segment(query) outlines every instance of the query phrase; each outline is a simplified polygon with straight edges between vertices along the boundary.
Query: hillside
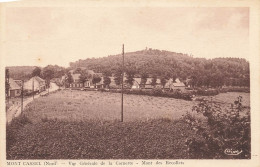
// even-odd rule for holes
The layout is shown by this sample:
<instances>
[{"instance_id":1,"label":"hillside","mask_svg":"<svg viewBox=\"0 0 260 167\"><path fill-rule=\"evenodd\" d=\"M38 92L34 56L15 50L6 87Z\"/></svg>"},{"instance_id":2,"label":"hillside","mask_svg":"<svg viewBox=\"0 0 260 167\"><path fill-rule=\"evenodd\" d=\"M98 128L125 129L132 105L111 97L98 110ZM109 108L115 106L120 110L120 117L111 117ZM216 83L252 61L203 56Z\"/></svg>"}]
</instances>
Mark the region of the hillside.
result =
<instances>
[{"instance_id":1,"label":"hillside","mask_svg":"<svg viewBox=\"0 0 260 167\"><path fill-rule=\"evenodd\" d=\"M31 74L35 67L36 66L7 66L6 69L9 69L9 74L10 78L18 79L20 80L24 80L28 79L28 76L29 78Z\"/></svg>"},{"instance_id":2,"label":"hillside","mask_svg":"<svg viewBox=\"0 0 260 167\"><path fill-rule=\"evenodd\" d=\"M125 70L128 76L144 76L145 73L146 76L169 79L178 77L185 82L188 78L192 86L210 86L214 87L226 85L239 86L249 86L250 84L249 62L244 59L236 58L217 58L213 59L195 58L186 54L157 50L150 49L125 53ZM122 54L112 55L101 58L90 58L70 63L70 67L66 69L56 65L49 65L41 69L41 77L45 78L45 72L51 71L51 78L58 78L65 74L70 69L74 69L78 67L85 67L98 73L102 73L106 75L115 75L116 77L120 77L122 64ZM12 67L6 67L9 69L10 77L16 79L27 79L31 76L32 72L36 67L34 66L16 66Z\"/></svg>"},{"instance_id":3,"label":"hillside","mask_svg":"<svg viewBox=\"0 0 260 167\"><path fill-rule=\"evenodd\" d=\"M66 70L64 67L61 67L57 65L48 65L45 67L27 66L7 66L6 69L9 69L9 74L10 78L21 80L27 80L32 76L32 72L37 68L39 69L40 77L45 78L46 76L46 71L50 70L51 72L51 78L59 78L65 74Z\"/></svg>"},{"instance_id":4,"label":"hillside","mask_svg":"<svg viewBox=\"0 0 260 167\"><path fill-rule=\"evenodd\" d=\"M199 86L205 85L206 86L222 86L223 84L237 86L249 86L249 62L244 59L236 58L218 58L212 59L198 58L194 58L186 54L171 52L162 50L156 50L150 49L148 50L144 50L132 52L125 53L125 67L126 71L130 71L136 74L141 74L145 73L151 76L164 77L169 78L174 77L178 77L184 80L189 78L193 80L193 84ZM70 68L86 67L95 71L103 73L107 72L111 74L115 74L120 70L122 63L122 54L99 58L94 58L76 61L70 63Z\"/></svg>"}]
</instances>

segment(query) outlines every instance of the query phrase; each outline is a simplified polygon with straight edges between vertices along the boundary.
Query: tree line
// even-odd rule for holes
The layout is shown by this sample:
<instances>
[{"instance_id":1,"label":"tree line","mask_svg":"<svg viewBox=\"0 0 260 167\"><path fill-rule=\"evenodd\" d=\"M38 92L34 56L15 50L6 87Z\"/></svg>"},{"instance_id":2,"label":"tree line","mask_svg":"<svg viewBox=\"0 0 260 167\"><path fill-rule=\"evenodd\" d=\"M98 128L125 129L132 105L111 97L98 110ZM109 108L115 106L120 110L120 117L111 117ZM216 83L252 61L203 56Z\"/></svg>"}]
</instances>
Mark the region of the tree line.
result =
<instances>
[{"instance_id":1,"label":"tree line","mask_svg":"<svg viewBox=\"0 0 260 167\"><path fill-rule=\"evenodd\" d=\"M122 55L116 55L100 58L91 58L70 63L70 68L83 67L111 76L114 75L116 84L121 84L121 79L122 69L124 71L127 78L125 82L131 85L133 82L133 77L141 77L143 83L145 83L148 77L153 78L153 84L156 84L156 79L160 79L163 86L170 77L174 80L178 78L194 87L220 87L224 85L229 86L243 86L250 87L250 77L249 62L244 59L238 58L217 58L213 59L197 58L186 54L150 49L148 50L144 50L133 52L125 53L125 65L124 69L122 67Z\"/></svg>"},{"instance_id":2,"label":"tree line","mask_svg":"<svg viewBox=\"0 0 260 167\"><path fill-rule=\"evenodd\" d=\"M156 85L156 80L159 78L163 87L169 79L174 79L178 78L182 81L185 82L193 87L220 87L224 85L229 86L241 86L250 87L250 77L249 62L244 59L238 58L217 58L213 59L197 58L186 54L150 49L148 50L144 50L125 53L125 65L123 70L122 64L122 55L111 55L107 57L86 59L70 63L70 67L66 68L55 65L49 65L45 67L33 67L29 66L25 67L6 67L10 69L10 78L26 80L33 76L39 76L49 82L53 78L60 78L66 74L66 83L69 84L73 82L71 74L69 74L69 70L74 69L81 69L78 67L84 67L97 73L103 73L103 81L105 85L109 85L111 81L110 77L113 76L116 84L121 86L122 78L122 70L124 73L126 78L125 83L133 86L134 77L141 77L141 85L147 82L147 78L152 78L152 85ZM86 80L90 80L94 83L99 83L96 81L100 81L100 76L91 77L83 71L75 70L78 73L80 73L80 82L85 83Z\"/></svg>"}]
</instances>

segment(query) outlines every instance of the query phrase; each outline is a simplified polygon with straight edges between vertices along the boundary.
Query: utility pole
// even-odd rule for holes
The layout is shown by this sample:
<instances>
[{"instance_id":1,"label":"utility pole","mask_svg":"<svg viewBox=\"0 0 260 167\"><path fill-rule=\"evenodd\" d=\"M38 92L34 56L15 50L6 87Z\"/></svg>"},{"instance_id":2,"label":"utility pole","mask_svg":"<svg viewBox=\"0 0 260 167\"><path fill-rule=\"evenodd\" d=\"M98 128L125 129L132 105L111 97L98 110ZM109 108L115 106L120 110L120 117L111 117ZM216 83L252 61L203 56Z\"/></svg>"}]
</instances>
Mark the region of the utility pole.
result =
<instances>
[{"instance_id":1,"label":"utility pole","mask_svg":"<svg viewBox=\"0 0 260 167\"><path fill-rule=\"evenodd\" d=\"M121 92L122 96L121 107L121 122L123 122L123 97L124 83L124 45L123 43L122 52L122 87Z\"/></svg>"},{"instance_id":2,"label":"utility pole","mask_svg":"<svg viewBox=\"0 0 260 167\"><path fill-rule=\"evenodd\" d=\"M9 77L9 69L7 69L5 70L6 74L6 83L4 83L8 85L6 85L7 91L6 89L7 95L6 93L7 100L7 104L9 104L9 92L10 88Z\"/></svg>"},{"instance_id":3,"label":"utility pole","mask_svg":"<svg viewBox=\"0 0 260 167\"><path fill-rule=\"evenodd\" d=\"M24 84L24 80L22 80L22 84L21 93L21 114L23 111L23 92Z\"/></svg>"},{"instance_id":4,"label":"utility pole","mask_svg":"<svg viewBox=\"0 0 260 167\"><path fill-rule=\"evenodd\" d=\"M33 101L34 99L34 76L33 78L32 88L33 92Z\"/></svg>"},{"instance_id":5,"label":"utility pole","mask_svg":"<svg viewBox=\"0 0 260 167\"><path fill-rule=\"evenodd\" d=\"M50 83L50 79L48 77L48 95L49 93Z\"/></svg>"}]
</instances>

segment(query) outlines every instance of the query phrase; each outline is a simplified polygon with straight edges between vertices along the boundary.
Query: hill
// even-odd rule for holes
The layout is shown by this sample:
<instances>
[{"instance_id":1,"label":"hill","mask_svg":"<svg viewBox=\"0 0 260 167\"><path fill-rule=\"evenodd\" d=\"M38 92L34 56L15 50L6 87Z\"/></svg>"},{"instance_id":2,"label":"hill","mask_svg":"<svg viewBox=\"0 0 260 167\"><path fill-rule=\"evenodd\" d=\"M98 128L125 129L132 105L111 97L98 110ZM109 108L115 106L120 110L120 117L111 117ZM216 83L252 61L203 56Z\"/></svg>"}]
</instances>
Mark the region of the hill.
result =
<instances>
[{"instance_id":1,"label":"hill","mask_svg":"<svg viewBox=\"0 0 260 167\"><path fill-rule=\"evenodd\" d=\"M249 76L249 62L244 59L238 58L218 58L212 59L198 58L194 58L186 54L179 53L162 50L152 49L146 49L141 51L131 52L125 53L125 70L130 71L136 75L148 74L149 76L153 76L171 78L179 77L183 80L192 79L194 86L220 86L224 85L243 86L249 86L250 77ZM83 60L79 60L75 62L71 62L70 65L71 68L83 67L94 70L95 72L113 74L117 73L121 69L122 65L122 55L120 54L118 55L111 55L106 57L100 58L90 58Z\"/></svg>"},{"instance_id":2,"label":"hill","mask_svg":"<svg viewBox=\"0 0 260 167\"><path fill-rule=\"evenodd\" d=\"M30 77L33 70L34 70L35 66L7 66L6 69L9 69L9 74L10 78L21 80L25 80L29 78Z\"/></svg>"},{"instance_id":3,"label":"hill","mask_svg":"<svg viewBox=\"0 0 260 167\"><path fill-rule=\"evenodd\" d=\"M40 77L45 78L46 78L46 71L50 70L51 72L51 78L59 78L65 74L66 70L64 67L61 67L57 65L47 65L46 67L28 66L9 66L5 68L8 69L9 69L9 74L10 78L16 79L19 80L28 80L31 76L32 78L32 72L37 68L39 69Z\"/></svg>"}]
</instances>

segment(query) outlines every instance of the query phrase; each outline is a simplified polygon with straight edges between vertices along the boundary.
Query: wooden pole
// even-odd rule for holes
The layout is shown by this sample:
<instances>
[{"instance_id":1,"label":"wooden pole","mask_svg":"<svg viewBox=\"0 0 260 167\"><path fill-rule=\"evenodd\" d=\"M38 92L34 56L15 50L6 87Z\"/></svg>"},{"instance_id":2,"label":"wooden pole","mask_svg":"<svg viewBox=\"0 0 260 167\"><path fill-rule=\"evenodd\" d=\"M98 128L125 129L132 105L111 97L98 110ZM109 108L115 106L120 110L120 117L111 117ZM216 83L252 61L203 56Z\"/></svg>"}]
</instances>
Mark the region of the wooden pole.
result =
<instances>
[{"instance_id":1,"label":"wooden pole","mask_svg":"<svg viewBox=\"0 0 260 167\"><path fill-rule=\"evenodd\" d=\"M21 95L21 114L23 111L23 92L24 84L24 80L22 80L22 84Z\"/></svg>"},{"instance_id":2,"label":"wooden pole","mask_svg":"<svg viewBox=\"0 0 260 167\"><path fill-rule=\"evenodd\" d=\"M9 75L9 69L6 69L6 82L7 80L6 84L8 84L7 88L8 86L7 95L7 104L9 104L9 96L10 88Z\"/></svg>"},{"instance_id":3,"label":"wooden pole","mask_svg":"<svg viewBox=\"0 0 260 167\"><path fill-rule=\"evenodd\" d=\"M33 90L33 101L34 99L34 76L33 78L32 88Z\"/></svg>"},{"instance_id":4,"label":"wooden pole","mask_svg":"<svg viewBox=\"0 0 260 167\"><path fill-rule=\"evenodd\" d=\"M123 97L124 83L124 45L123 43L122 52L122 87L121 92L122 96L121 105L121 122L123 122Z\"/></svg>"}]
</instances>

